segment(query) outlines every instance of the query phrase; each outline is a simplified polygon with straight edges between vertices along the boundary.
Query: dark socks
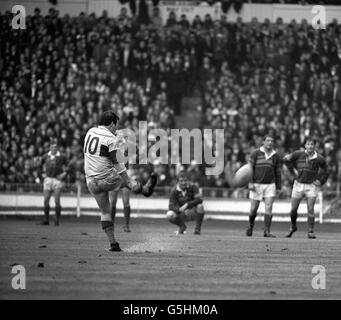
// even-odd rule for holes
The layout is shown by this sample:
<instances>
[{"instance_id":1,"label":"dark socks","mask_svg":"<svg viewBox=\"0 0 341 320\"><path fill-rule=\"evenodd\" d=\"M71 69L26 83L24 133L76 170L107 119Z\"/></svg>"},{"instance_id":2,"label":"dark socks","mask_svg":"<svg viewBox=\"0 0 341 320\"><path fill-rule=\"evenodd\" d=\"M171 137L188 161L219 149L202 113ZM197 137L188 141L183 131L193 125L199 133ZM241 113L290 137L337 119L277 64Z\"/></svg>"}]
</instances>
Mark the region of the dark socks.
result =
<instances>
[{"instance_id":1,"label":"dark socks","mask_svg":"<svg viewBox=\"0 0 341 320\"><path fill-rule=\"evenodd\" d=\"M116 242L116 240L114 236L114 225L112 221L101 221L102 228L106 234L110 243L111 244L117 243Z\"/></svg>"},{"instance_id":2,"label":"dark socks","mask_svg":"<svg viewBox=\"0 0 341 320\"><path fill-rule=\"evenodd\" d=\"M272 215L266 214L265 213L264 218L265 232L268 233L270 233L270 229L272 220Z\"/></svg>"},{"instance_id":3,"label":"dark socks","mask_svg":"<svg viewBox=\"0 0 341 320\"><path fill-rule=\"evenodd\" d=\"M44 207L44 220L45 222L49 222L49 213L50 209L49 205L45 206Z\"/></svg>"},{"instance_id":4,"label":"dark socks","mask_svg":"<svg viewBox=\"0 0 341 320\"><path fill-rule=\"evenodd\" d=\"M130 220L130 216L131 210L130 206L124 206L124 213L125 225L128 226L129 226Z\"/></svg>"},{"instance_id":5,"label":"dark socks","mask_svg":"<svg viewBox=\"0 0 341 320\"><path fill-rule=\"evenodd\" d=\"M315 220L315 216L308 216L308 232L314 232L314 226Z\"/></svg>"},{"instance_id":6,"label":"dark socks","mask_svg":"<svg viewBox=\"0 0 341 320\"><path fill-rule=\"evenodd\" d=\"M292 227L296 227L296 221L298 216L297 211L291 211L290 215Z\"/></svg>"},{"instance_id":7,"label":"dark socks","mask_svg":"<svg viewBox=\"0 0 341 320\"><path fill-rule=\"evenodd\" d=\"M56 206L55 209L55 216L56 214L55 219L55 224L58 225L59 225L60 215L61 217L61 206Z\"/></svg>"},{"instance_id":8,"label":"dark socks","mask_svg":"<svg viewBox=\"0 0 341 320\"><path fill-rule=\"evenodd\" d=\"M251 212L249 216L249 223L251 228L255 227L254 226L255 221L257 214L256 212Z\"/></svg>"},{"instance_id":9,"label":"dark socks","mask_svg":"<svg viewBox=\"0 0 341 320\"><path fill-rule=\"evenodd\" d=\"M203 221L204 215L204 213L197 213L196 216L196 225L195 230L200 232L201 230L201 226Z\"/></svg>"}]
</instances>

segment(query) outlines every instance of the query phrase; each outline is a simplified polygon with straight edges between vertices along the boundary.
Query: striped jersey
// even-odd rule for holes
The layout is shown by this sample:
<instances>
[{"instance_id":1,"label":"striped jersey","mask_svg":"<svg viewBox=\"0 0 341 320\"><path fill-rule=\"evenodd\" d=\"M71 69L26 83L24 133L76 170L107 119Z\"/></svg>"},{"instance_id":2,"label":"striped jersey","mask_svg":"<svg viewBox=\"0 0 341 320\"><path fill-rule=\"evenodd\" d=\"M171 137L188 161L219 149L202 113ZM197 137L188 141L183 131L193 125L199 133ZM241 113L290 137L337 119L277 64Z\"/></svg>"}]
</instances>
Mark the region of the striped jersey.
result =
<instances>
[{"instance_id":1,"label":"striped jersey","mask_svg":"<svg viewBox=\"0 0 341 320\"><path fill-rule=\"evenodd\" d=\"M260 146L260 148L256 150L251 153L249 161L253 168L253 177L252 182L255 183L265 184L269 184L276 183L276 189L279 190L281 189L281 169L282 161L279 155L273 150L268 156L265 152L264 148Z\"/></svg>"},{"instance_id":2,"label":"striped jersey","mask_svg":"<svg viewBox=\"0 0 341 320\"><path fill-rule=\"evenodd\" d=\"M189 183L187 188L185 190L181 190L181 189L178 185L171 190L169 202L169 210L171 210L177 213L179 212L179 208L185 204L188 203L188 209L189 209L194 205L196 205L203 202L201 198L197 198L195 197L199 192L199 188L195 185L191 183Z\"/></svg>"},{"instance_id":3,"label":"striped jersey","mask_svg":"<svg viewBox=\"0 0 341 320\"><path fill-rule=\"evenodd\" d=\"M64 172L64 169L67 164L67 158L62 154L58 151L55 155L52 155L51 151L42 157L42 164L45 165L46 176L49 177L55 177Z\"/></svg>"},{"instance_id":4,"label":"striped jersey","mask_svg":"<svg viewBox=\"0 0 341 320\"><path fill-rule=\"evenodd\" d=\"M84 165L85 173L86 177L104 178L116 171L112 160L110 157L109 153L115 150L119 150L124 141L122 136L113 134L110 130L103 126L94 127L89 129L85 137L83 150L84 152Z\"/></svg>"},{"instance_id":5,"label":"striped jersey","mask_svg":"<svg viewBox=\"0 0 341 320\"><path fill-rule=\"evenodd\" d=\"M308 184L312 184L315 180L319 180L322 186L325 183L328 177L328 171L326 162L324 158L320 155L315 152L311 157L304 151L298 150L293 152L293 153L289 155L289 159L284 162L288 167L291 172L293 168L296 168L298 175L297 181L301 183Z\"/></svg>"}]
</instances>

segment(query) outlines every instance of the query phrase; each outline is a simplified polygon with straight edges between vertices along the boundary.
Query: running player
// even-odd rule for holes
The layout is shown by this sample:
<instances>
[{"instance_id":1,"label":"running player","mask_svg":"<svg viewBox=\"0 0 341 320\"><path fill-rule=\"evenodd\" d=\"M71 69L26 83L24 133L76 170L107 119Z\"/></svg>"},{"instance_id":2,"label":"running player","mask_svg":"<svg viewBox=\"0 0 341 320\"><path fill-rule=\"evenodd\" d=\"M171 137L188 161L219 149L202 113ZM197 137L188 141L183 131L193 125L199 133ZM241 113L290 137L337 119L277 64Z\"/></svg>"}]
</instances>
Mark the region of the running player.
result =
<instances>
[{"instance_id":1,"label":"running player","mask_svg":"<svg viewBox=\"0 0 341 320\"><path fill-rule=\"evenodd\" d=\"M318 193L321 189L321 187L327 180L329 174L325 159L315 151L315 140L311 138L306 138L304 151L298 150L284 157L283 161L295 178L291 198L291 211L290 215L291 219L291 227L286 237L291 237L297 230L296 222L298 214L297 213L298 208L303 197L305 195L307 200L308 218L307 220L308 224L308 239L315 239L314 228L315 218L314 207Z\"/></svg>"},{"instance_id":2,"label":"running player","mask_svg":"<svg viewBox=\"0 0 341 320\"><path fill-rule=\"evenodd\" d=\"M249 185L250 191L251 206L249 218L249 225L246 231L246 236L252 236L254 224L257 214L260 201L264 199L265 208L264 223L265 227L264 232L264 237L276 237L270 233L270 229L272 220L272 207L276 194L276 190L280 192L281 186L281 159L280 157L273 148L274 144L274 138L270 135L265 135L263 141L263 146L251 153L249 161L253 168L253 176L252 181Z\"/></svg>"},{"instance_id":3,"label":"running player","mask_svg":"<svg viewBox=\"0 0 341 320\"><path fill-rule=\"evenodd\" d=\"M178 234L184 234L187 227L185 222L195 220L196 224L194 232L195 235L200 235L201 231L201 227L204 216L204 212L203 201L200 194L197 186L189 182L187 173L185 171L181 171L178 176L177 181L176 187L172 189L170 196L169 205L169 210L166 215L167 219L172 223L179 226Z\"/></svg>"},{"instance_id":4,"label":"running player","mask_svg":"<svg viewBox=\"0 0 341 320\"><path fill-rule=\"evenodd\" d=\"M152 194L157 181L157 177L155 173L151 174L149 180L144 185L128 176L126 168L124 164L120 162L120 146L123 141L115 135L116 127L119 118L113 111L106 111L101 115L98 127L93 127L87 132L84 143L84 148L85 172L87 185L90 192L94 197L101 211L101 220L102 228L108 237L110 244L110 251L122 251L114 235L114 225L110 210L109 190L117 191L125 187L135 193L141 193L148 198Z\"/></svg>"},{"instance_id":5,"label":"running player","mask_svg":"<svg viewBox=\"0 0 341 320\"><path fill-rule=\"evenodd\" d=\"M58 226L60 222L61 210L60 198L61 196L61 190L63 186L63 180L67 174L67 159L58 149L57 143L52 142L50 146L50 150L47 154L42 157L42 161L43 171L46 175L43 185L44 199L44 219L40 223L40 225L49 225L49 217L50 207L49 205L52 194L54 195L55 203L55 225Z\"/></svg>"}]
</instances>

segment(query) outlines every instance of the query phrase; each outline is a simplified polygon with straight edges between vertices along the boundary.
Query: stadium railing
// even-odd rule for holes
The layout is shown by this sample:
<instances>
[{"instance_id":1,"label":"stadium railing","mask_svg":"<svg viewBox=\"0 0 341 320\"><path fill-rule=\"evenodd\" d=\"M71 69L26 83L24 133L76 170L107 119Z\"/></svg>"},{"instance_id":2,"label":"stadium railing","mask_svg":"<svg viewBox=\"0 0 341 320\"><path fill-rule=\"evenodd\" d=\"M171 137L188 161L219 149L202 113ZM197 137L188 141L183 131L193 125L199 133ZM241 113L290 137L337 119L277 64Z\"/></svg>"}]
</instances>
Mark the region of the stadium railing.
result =
<instances>
[{"instance_id":1,"label":"stadium railing","mask_svg":"<svg viewBox=\"0 0 341 320\"><path fill-rule=\"evenodd\" d=\"M40 183L0 183L0 215L8 213L14 214L21 211L34 212L42 210L43 196L43 185ZM66 203L66 207L79 217L87 210L92 210L89 206L86 208L88 202L91 197L85 184L77 182L78 183L65 184L62 190L62 202ZM248 188L233 189L204 187L200 189L204 199L211 203L221 203L226 200L233 202L234 204L238 201L246 206L248 201ZM326 189L320 193L317 202L319 222L322 223L325 215L340 218L341 216L341 211L337 192ZM164 202L169 196L170 191L172 187L168 186L156 188L153 197ZM277 201L289 205L290 201L290 189L284 190ZM138 209L143 211L143 198L131 196L137 201ZM303 207L306 204L302 203ZM53 203L53 199L50 201Z\"/></svg>"}]
</instances>

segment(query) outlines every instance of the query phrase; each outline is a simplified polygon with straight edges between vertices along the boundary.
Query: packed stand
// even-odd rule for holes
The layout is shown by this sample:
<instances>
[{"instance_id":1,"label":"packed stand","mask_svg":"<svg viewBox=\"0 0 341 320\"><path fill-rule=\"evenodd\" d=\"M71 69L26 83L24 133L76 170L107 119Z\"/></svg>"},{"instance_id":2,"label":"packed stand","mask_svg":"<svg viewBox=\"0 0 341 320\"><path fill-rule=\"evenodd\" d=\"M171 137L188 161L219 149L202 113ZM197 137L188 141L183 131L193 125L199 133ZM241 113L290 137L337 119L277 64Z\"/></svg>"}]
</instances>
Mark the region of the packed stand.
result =
<instances>
[{"instance_id":1,"label":"packed stand","mask_svg":"<svg viewBox=\"0 0 341 320\"><path fill-rule=\"evenodd\" d=\"M82 143L86 130L96 122L101 111L111 107L122 117L122 126L137 130L138 120L147 120L151 128L161 127L167 129L174 127L174 114L181 114L181 97L202 93L203 123L197 126L225 129L225 162L236 169L245 162L250 151L260 144L263 133L270 129L277 135L277 144L281 152L289 152L299 147L305 133L321 138L320 150L326 157L333 171L327 186L334 188L337 167L336 150L340 149L340 116L341 94L340 80L341 26L333 23L324 31L313 30L305 21L285 25L280 19L274 24L267 21L260 23L255 19L250 23L228 23L225 16L216 22L207 14L203 20L198 15L191 23L185 15L178 17L172 12L166 21L162 21L159 10L155 7L151 16L131 18L124 9L117 19L108 18L105 13L101 17L81 15L73 18L66 16L60 18L53 9L48 16L42 17L38 11L27 19L28 29L19 31L9 29L9 16L1 16L1 117L0 132L3 137L0 180L4 189L5 182L22 183L41 183L42 179L39 158L47 151L50 138L57 136L70 161L70 174L67 182L84 181L82 157ZM223 176L204 176L202 167L193 163L188 167L193 181L201 186L228 187ZM153 164L158 173L160 187L174 184L179 167ZM284 185L289 187L289 179L284 179Z\"/></svg>"}]
</instances>

